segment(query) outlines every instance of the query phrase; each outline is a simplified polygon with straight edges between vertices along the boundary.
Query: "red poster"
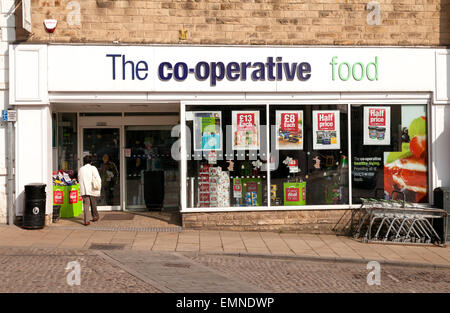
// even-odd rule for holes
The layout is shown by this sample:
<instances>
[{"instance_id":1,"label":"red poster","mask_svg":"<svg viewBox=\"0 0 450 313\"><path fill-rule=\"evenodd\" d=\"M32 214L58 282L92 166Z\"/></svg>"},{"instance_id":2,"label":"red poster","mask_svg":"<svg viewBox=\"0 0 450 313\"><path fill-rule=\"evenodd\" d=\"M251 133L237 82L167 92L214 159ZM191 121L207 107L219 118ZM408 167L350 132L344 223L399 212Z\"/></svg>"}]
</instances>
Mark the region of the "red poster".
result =
<instances>
[{"instance_id":1,"label":"red poster","mask_svg":"<svg viewBox=\"0 0 450 313\"><path fill-rule=\"evenodd\" d=\"M317 116L318 122L318 130L323 131L321 130L330 131L334 131L335 129L335 114L333 113L318 113L318 118Z\"/></svg>"},{"instance_id":2,"label":"red poster","mask_svg":"<svg viewBox=\"0 0 450 313\"><path fill-rule=\"evenodd\" d=\"M69 204L74 204L78 202L78 192L77 190L73 190L69 192Z\"/></svg>"},{"instance_id":3,"label":"red poster","mask_svg":"<svg viewBox=\"0 0 450 313\"><path fill-rule=\"evenodd\" d=\"M247 192L258 192L258 187L256 182L248 182L247 185Z\"/></svg>"},{"instance_id":4,"label":"red poster","mask_svg":"<svg viewBox=\"0 0 450 313\"><path fill-rule=\"evenodd\" d=\"M63 204L63 191L60 191L56 190L54 191L53 192L53 203L56 204Z\"/></svg>"},{"instance_id":5,"label":"red poster","mask_svg":"<svg viewBox=\"0 0 450 313\"><path fill-rule=\"evenodd\" d=\"M298 127L298 114L296 113L281 113L281 123L280 127L282 131L287 131L298 132L299 128Z\"/></svg>"},{"instance_id":6,"label":"red poster","mask_svg":"<svg viewBox=\"0 0 450 313\"><path fill-rule=\"evenodd\" d=\"M255 126L255 114L253 113L238 113L237 116L237 130L240 131L253 130Z\"/></svg>"},{"instance_id":7,"label":"red poster","mask_svg":"<svg viewBox=\"0 0 450 313\"><path fill-rule=\"evenodd\" d=\"M369 126L386 126L386 109L382 108L370 108L369 111Z\"/></svg>"},{"instance_id":8,"label":"red poster","mask_svg":"<svg viewBox=\"0 0 450 313\"><path fill-rule=\"evenodd\" d=\"M298 202L299 200L299 188L287 188L285 189L286 195L286 201L293 202L293 201Z\"/></svg>"},{"instance_id":9,"label":"red poster","mask_svg":"<svg viewBox=\"0 0 450 313\"><path fill-rule=\"evenodd\" d=\"M233 187L234 191L239 192L243 191L242 190L242 188L240 184L235 184Z\"/></svg>"}]
</instances>

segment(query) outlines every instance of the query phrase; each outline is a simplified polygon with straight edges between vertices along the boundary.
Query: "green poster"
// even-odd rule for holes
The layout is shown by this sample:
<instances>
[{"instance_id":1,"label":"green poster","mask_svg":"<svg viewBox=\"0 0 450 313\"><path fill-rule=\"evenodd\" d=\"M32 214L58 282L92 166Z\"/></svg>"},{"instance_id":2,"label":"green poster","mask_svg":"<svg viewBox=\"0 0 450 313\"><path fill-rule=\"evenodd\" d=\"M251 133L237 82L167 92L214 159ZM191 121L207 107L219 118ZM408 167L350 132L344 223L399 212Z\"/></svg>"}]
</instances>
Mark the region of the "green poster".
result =
<instances>
[{"instance_id":1,"label":"green poster","mask_svg":"<svg viewBox=\"0 0 450 313\"><path fill-rule=\"evenodd\" d=\"M286 206L290 206L305 205L306 203L306 182L294 182L292 183L284 183L283 188L284 205Z\"/></svg>"}]
</instances>

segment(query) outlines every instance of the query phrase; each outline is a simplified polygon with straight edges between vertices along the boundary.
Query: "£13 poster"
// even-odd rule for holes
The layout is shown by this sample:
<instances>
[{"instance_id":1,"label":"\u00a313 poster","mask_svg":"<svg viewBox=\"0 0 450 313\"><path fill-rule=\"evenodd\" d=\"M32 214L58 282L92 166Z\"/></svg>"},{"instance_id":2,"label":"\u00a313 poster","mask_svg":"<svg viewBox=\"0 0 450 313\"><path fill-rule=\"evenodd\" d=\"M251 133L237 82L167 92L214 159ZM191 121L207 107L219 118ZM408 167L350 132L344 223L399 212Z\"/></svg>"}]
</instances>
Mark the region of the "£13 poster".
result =
<instances>
[{"instance_id":1,"label":"\u00a313 poster","mask_svg":"<svg viewBox=\"0 0 450 313\"><path fill-rule=\"evenodd\" d=\"M259 117L259 111L232 111L232 129L233 135L232 150L259 150L260 146L260 140Z\"/></svg>"}]
</instances>

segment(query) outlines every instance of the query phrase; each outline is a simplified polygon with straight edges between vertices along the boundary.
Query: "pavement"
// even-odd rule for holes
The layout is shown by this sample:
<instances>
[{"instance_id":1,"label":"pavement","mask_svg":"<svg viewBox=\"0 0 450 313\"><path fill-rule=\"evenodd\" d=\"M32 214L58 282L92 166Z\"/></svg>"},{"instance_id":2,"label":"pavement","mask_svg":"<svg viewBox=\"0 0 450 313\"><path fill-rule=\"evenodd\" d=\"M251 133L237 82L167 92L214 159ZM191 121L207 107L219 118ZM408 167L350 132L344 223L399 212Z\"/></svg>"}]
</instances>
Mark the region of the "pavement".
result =
<instances>
[{"instance_id":1,"label":"pavement","mask_svg":"<svg viewBox=\"0 0 450 313\"><path fill-rule=\"evenodd\" d=\"M43 229L28 230L15 226L0 225L0 246L19 247L77 249L150 251L159 252L184 252L216 254L241 255L268 257L281 257L301 258L305 260L321 260L355 262L377 261L386 264L403 264L434 267L450 267L450 247L440 247L442 246L364 243L349 237L333 235L326 235L268 232L246 232L230 231L184 230L177 224L173 215L156 212L144 214L134 214L118 212L100 212L100 221L83 227L81 217L70 219L63 219Z\"/></svg>"},{"instance_id":2,"label":"pavement","mask_svg":"<svg viewBox=\"0 0 450 313\"><path fill-rule=\"evenodd\" d=\"M81 225L81 218L64 219L43 229L28 230L15 226L0 225L0 292L73 292L178 293L189 292L198 293L335 292L450 292L450 248L437 246L392 245L362 243L352 238L341 236L269 232L205 231L183 230L170 214L155 213L126 216L122 213L102 213L100 221L87 227ZM367 285L368 261L379 261L383 273L381 285ZM74 261L78 262L81 269L81 285L69 285L66 280L68 273L67 265Z\"/></svg>"}]
</instances>

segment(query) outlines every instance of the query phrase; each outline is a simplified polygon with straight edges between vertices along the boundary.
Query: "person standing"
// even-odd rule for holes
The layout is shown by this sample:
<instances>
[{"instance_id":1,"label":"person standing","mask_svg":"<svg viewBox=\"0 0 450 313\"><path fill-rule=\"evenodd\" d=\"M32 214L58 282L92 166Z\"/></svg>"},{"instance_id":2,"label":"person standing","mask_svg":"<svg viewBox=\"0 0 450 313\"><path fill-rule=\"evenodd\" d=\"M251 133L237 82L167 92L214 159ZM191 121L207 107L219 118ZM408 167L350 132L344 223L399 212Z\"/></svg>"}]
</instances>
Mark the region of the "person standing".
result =
<instances>
[{"instance_id":1,"label":"person standing","mask_svg":"<svg viewBox=\"0 0 450 313\"><path fill-rule=\"evenodd\" d=\"M111 205L115 204L114 197L115 186L118 184L119 177L119 173L116 166L114 162L111 161L108 154L103 154L103 162L100 168L101 177L104 184L103 188L105 192L105 205Z\"/></svg>"},{"instance_id":2,"label":"person standing","mask_svg":"<svg viewBox=\"0 0 450 313\"><path fill-rule=\"evenodd\" d=\"M101 192L101 179L98 171L96 167L92 165L93 160L91 156L89 155L84 157L83 162L84 165L80 168L78 174L78 178L80 185L80 193L82 197L83 201L84 225L86 226L90 225L87 216L90 207L91 211L92 221L95 222L99 220L99 215L97 209L97 204L96 197L99 197Z\"/></svg>"}]
</instances>

